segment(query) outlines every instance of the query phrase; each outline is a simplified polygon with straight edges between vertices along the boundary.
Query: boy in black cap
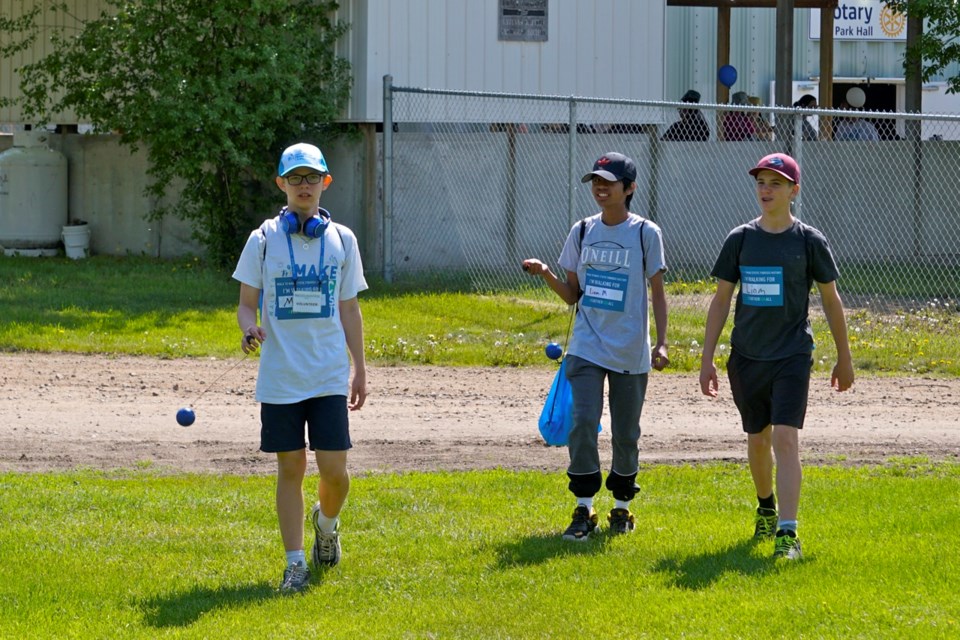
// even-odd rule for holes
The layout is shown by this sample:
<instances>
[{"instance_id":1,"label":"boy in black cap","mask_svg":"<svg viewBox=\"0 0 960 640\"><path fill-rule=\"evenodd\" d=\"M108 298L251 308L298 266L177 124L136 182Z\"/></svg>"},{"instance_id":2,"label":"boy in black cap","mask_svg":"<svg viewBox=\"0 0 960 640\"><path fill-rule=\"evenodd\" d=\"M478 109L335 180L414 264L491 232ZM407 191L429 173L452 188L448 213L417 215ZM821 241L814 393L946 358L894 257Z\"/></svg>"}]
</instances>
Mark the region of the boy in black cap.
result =
<instances>
[{"instance_id":1,"label":"boy in black cap","mask_svg":"<svg viewBox=\"0 0 960 640\"><path fill-rule=\"evenodd\" d=\"M569 489L577 499L572 521L562 538L582 542L596 529L599 520L592 501L602 485L597 428L602 413L604 381L609 385L613 461L606 483L616 502L608 517L611 533L629 533L636 526L628 505L639 489L635 481L638 470L638 443L640 435L640 418L650 367L660 370L667 366L667 305L662 278L666 267L660 227L628 210L636 186L637 169L630 158L615 152L601 156L581 182L589 182L600 212L573 225L558 261L567 274L562 281L539 259L524 259L523 268L532 275L540 275L567 304L579 306L566 358L566 372L573 394L573 424L568 443L570 462L568 469ZM656 327L656 346L651 350L648 321L648 279Z\"/></svg>"},{"instance_id":2,"label":"boy in black cap","mask_svg":"<svg viewBox=\"0 0 960 640\"><path fill-rule=\"evenodd\" d=\"M759 503L755 517L754 539L775 536L774 557L794 560L802 557L797 530L797 516L802 478L798 434L804 423L812 362L813 336L808 313L810 288L816 282L838 356L830 382L840 392L850 388L855 378L847 334L843 305L836 288L838 272L829 244L820 231L797 220L789 209L799 190L800 169L792 157L777 153L763 157L749 173L756 178L756 192L762 216L729 232L711 275L717 279L717 291L709 307L700 372L700 388L706 396L717 397L718 381L714 360L715 350L728 313L736 282L740 281L727 371L733 397L741 415L743 429L748 435L748 460ZM774 456L776 461L776 497L773 490Z\"/></svg>"},{"instance_id":3,"label":"boy in black cap","mask_svg":"<svg viewBox=\"0 0 960 640\"><path fill-rule=\"evenodd\" d=\"M669 127L661 139L665 141L705 141L709 139L710 129L699 109L688 108L679 109L680 119ZM699 104L701 98L700 93L692 89L687 91L681 99L683 103Z\"/></svg>"}]
</instances>

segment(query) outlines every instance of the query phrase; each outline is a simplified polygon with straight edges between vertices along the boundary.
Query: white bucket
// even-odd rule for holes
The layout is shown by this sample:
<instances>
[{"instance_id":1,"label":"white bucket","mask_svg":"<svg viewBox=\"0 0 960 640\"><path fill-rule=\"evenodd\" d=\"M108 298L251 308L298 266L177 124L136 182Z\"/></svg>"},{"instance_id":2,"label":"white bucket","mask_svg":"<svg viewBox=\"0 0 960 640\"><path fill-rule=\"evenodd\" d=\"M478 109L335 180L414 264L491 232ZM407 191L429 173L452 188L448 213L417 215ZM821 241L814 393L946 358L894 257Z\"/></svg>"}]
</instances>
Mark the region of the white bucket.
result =
<instances>
[{"instance_id":1,"label":"white bucket","mask_svg":"<svg viewBox=\"0 0 960 640\"><path fill-rule=\"evenodd\" d=\"M67 257L75 260L85 258L89 255L90 230L86 223L62 226L62 239L64 244L65 252Z\"/></svg>"}]
</instances>

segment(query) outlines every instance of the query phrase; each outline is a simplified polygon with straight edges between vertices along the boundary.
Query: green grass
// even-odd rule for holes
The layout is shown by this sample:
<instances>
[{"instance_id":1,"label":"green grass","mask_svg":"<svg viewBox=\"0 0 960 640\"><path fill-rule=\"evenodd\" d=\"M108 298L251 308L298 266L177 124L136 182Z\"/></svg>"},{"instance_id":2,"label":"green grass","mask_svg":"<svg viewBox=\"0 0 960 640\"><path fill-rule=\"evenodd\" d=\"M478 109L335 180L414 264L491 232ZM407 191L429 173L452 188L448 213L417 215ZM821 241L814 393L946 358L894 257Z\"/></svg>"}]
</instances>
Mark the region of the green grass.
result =
<instances>
[{"instance_id":1,"label":"green grass","mask_svg":"<svg viewBox=\"0 0 960 640\"><path fill-rule=\"evenodd\" d=\"M6 350L56 351L147 355L167 358L212 356L230 357L238 354L239 333L235 318L239 286L227 272L212 269L196 259L164 260L99 256L84 261L0 256L0 303L5 311L0 323L0 342ZM547 341L564 342L570 317L567 307L548 291L532 289L481 295L466 290L465 280L420 279L389 285L371 277L371 289L361 294L367 357L374 364L431 364L455 366L547 366L543 348ZM890 307L849 308L850 338L857 370L874 374L960 376L960 308L955 301L935 299ZM668 286L671 370L677 373L698 371L707 304L714 285L702 280L671 282ZM816 372L828 372L836 358L833 341L821 312L813 311ZM718 359L724 359L732 321L727 321Z\"/></svg>"},{"instance_id":2,"label":"green grass","mask_svg":"<svg viewBox=\"0 0 960 640\"><path fill-rule=\"evenodd\" d=\"M912 459L869 468L825 467L807 469L800 529L806 556L798 565L772 561L772 543L752 544L752 486L747 470L736 465L656 466L641 470L642 493L633 503L639 526L633 535L571 544L558 538L572 510L562 473L492 471L452 473L375 475L356 478L343 519L344 560L339 567L316 576L312 589L302 596L282 597L275 593L283 561L273 510L273 479L261 477L167 476L146 471L0 475L0 638L67 638L548 638L584 636L749 638L776 637L946 638L960 635L960 600L957 596L960 505L949 497L960 493L960 466ZM597 507L604 512L612 506L602 499Z\"/></svg>"}]
</instances>

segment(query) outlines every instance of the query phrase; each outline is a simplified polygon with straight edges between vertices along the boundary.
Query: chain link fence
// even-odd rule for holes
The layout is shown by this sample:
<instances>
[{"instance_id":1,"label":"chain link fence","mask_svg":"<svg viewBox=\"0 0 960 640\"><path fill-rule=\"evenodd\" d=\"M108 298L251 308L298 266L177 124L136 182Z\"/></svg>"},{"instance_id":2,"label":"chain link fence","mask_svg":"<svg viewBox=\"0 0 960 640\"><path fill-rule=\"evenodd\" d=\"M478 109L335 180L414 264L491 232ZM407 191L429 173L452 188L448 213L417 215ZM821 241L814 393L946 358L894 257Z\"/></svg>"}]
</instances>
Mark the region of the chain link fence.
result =
<instances>
[{"instance_id":1,"label":"chain link fence","mask_svg":"<svg viewBox=\"0 0 960 640\"><path fill-rule=\"evenodd\" d=\"M791 153L802 166L802 187L794 209L796 216L826 233L841 268L840 290L851 302L960 299L960 116L698 104L442 91L395 87L385 84L383 266L387 280L423 274L465 275L477 291L543 287L541 281L523 276L519 263L534 256L558 269L557 260L568 230L577 220L598 212L588 185L579 180L606 151L624 152L636 161L639 173L631 210L658 223L664 231L669 282L706 280L728 230L760 215L749 170L761 156L774 152Z\"/></svg>"}]
</instances>

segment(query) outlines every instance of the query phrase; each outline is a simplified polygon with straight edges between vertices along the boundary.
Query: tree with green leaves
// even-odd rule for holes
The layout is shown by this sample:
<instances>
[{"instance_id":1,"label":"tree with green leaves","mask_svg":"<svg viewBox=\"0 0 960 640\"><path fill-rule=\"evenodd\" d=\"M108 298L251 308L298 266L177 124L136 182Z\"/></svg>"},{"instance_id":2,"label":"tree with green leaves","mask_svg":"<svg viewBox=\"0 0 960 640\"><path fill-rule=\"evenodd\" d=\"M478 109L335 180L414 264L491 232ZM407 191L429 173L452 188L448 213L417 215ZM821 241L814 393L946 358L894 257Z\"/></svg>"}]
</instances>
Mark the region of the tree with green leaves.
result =
<instances>
[{"instance_id":1,"label":"tree with green leaves","mask_svg":"<svg viewBox=\"0 0 960 640\"><path fill-rule=\"evenodd\" d=\"M349 63L335 55L335 43L349 27L331 19L337 3L325 0L104 0L106 10L74 32L53 31L51 54L20 69L23 112L39 124L49 122L53 114L70 110L102 132L117 132L123 145L147 150L151 182L147 194L159 198L173 185L182 187L177 204L150 213L156 218L171 213L192 222L195 236L207 249L209 258L223 266L234 263L256 216L263 217L268 199L276 203L276 194L270 189L275 161L283 147L300 140L322 143L333 134L331 123L340 114L349 94ZM54 11L68 11L66 5L55 3Z\"/></svg>"},{"instance_id":2,"label":"tree with green leaves","mask_svg":"<svg viewBox=\"0 0 960 640\"><path fill-rule=\"evenodd\" d=\"M912 19L924 20L924 30L918 42L906 52L904 65L907 70L920 61L921 77L924 82L947 71L948 67L960 61L960 3L956 0L887 0L884 5ZM960 93L960 74L948 78L948 93Z\"/></svg>"}]
</instances>

